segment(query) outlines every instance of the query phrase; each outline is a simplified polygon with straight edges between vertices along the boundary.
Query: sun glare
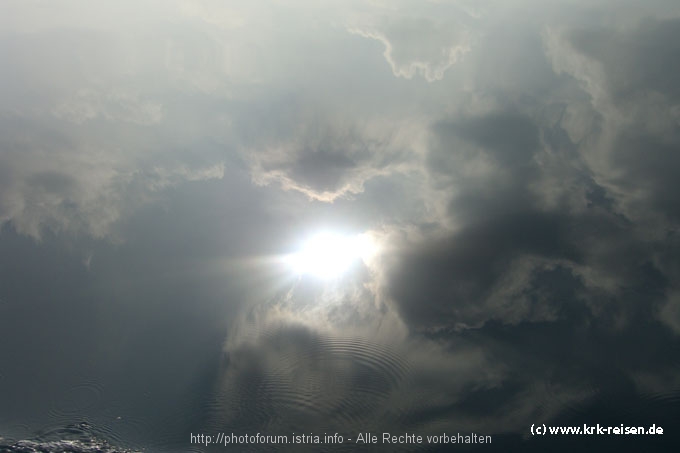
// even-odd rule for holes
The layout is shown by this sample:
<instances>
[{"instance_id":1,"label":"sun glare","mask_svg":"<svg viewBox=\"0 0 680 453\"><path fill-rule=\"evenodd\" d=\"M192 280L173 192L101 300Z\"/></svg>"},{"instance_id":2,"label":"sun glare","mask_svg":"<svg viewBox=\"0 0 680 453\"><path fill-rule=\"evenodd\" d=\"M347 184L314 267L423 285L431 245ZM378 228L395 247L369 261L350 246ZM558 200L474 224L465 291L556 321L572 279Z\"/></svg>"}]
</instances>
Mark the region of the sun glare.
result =
<instances>
[{"instance_id":1,"label":"sun glare","mask_svg":"<svg viewBox=\"0 0 680 453\"><path fill-rule=\"evenodd\" d=\"M289 256L289 264L298 275L310 274L323 279L329 279L339 277L359 261L368 259L374 253L374 245L371 239L366 235L346 236L330 233L324 233L313 236L305 243L300 251Z\"/></svg>"}]
</instances>

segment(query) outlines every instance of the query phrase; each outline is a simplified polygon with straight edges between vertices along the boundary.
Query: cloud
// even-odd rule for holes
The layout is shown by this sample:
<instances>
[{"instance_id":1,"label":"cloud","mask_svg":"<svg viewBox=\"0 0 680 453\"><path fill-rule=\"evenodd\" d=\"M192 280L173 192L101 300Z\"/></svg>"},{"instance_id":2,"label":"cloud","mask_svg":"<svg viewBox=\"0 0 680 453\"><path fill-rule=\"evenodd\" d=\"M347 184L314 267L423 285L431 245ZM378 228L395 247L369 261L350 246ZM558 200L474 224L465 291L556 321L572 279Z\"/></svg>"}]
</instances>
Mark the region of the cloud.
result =
<instances>
[{"instance_id":1,"label":"cloud","mask_svg":"<svg viewBox=\"0 0 680 453\"><path fill-rule=\"evenodd\" d=\"M394 42L395 38L390 39L380 32L351 29L350 32L367 38L376 40L382 43L385 49L383 55L390 66L395 77L402 77L410 80L417 74L425 78L428 82L432 82L443 79L446 71L460 60L470 49L469 45L459 43L460 39L456 40L451 39L442 44L437 45L437 37L430 37L430 41L435 42L428 42L425 49L412 49L399 46L410 42L411 37L401 37L404 42ZM433 28L432 24L418 24L423 31L430 32ZM400 29L394 32L399 33Z\"/></svg>"},{"instance_id":2,"label":"cloud","mask_svg":"<svg viewBox=\"0 0 680 453\"><path fill-rule=\"evenodd\" d=\"M518 102L498 95L496 103L471 116L467 111L433 125L427 161L429 174L448 199L448 210L435 226L422 226L420 236L397 249L387 261L383 284L386 297L393 300L407 324L417 329L478 328L493 319L510 325L522 322L555 321L567 315L567 302L587 307L592 316L610 316L611 323L627 324L642 310L625 294L634 288L647 294L652 307L663 302L663 291L678 272L661 262L659 251L677 226L671 176L674 172L677 125L673 118L673 93L655 98L654 92L668 87L663 78L633 73L626 83L611 79L619 63L610 64L581 53L547 32L546 50L555 70L551 84L569 95ZM640 33L653 42L665 42L667 23L654 22L623 32L633 43L641 40ZM628 38L602 42L604 55L616 55ZM618 97L622 85L640 95ZM575 76L581 85L559 76L566 72ZM651 99L658 103L655 116L649 116ZM588 39L587 44L598 49L598 39ZM636 58L628 45L625 58ZM664 66L657 60L650 71ZM616 304L603 303L604 294ZM645 50L650 44L638 45Z\"/></svg>"},{"instance_id":3,"label":"cloud","mask_svg":"<svg viewBox=\"0 0 680 453\"><path fill-rule=\"evenodd\" d=\"M578 151L608 201L611 210L627 220L626 234L638 238L637 259L653 263L658 275L654 300L667 299L657 306L664 322L670 326L674 326L673 295L677 290L678 268L670 264L669 257L677 252L676 238L678 227L678 194L673 177L680 169L675 151L680 145L680 124L677 113L679 96L674 81L679 70L677 62L680 49L675 38L678 22L671 13L667 18L651 18L636 22L633 26L614 28L591 27L549 34L547 49L556 71L568 74L580 82L590 101L571 101L567 107L592 121L576 123L575 115L565 123L565 128L579 143ZM616 280L620 286L629 286L624 280L626 273L609 276L608 280ZM616 253L620 259L627 260L623 253ZM634 239L621 240L630 244Z\"/></svg>"},{"instance_id":4,"label":"cloud","mask_svg":"<svg viewBox=\"0 0 680 453\"><path fill-rule=\"evenodd\" d=\"M359 423L377 430L414 430L423 435L440 433L453 423L462 430L474 430L483 425L494 432L524 432L526 421L538 412L548 419L560 413L564 404L577 407L594 395L588 384L571 381L570 371L561 357L538 344L524 344L520 338L510 341L495 339L490 331L486 340L443 332L425 336L413 335L411 319L405 318L411 326L404 326L389 306L378 305L369 293L358 294L347 290L347 280L333 287L333 292L355 293L351 301L322 294L330 288L308 281L276 298L250 305L234 323L225 345L215 398L226 403L213 413L207 426L214 427L235 423L242 430L274 429L284 431L300 426L314 432L328 430L330 425L347 429ZM525 297L549 298L563 289L553 290L552 285L569 287L572 283L561 269L547 266L537 288L545 291L528 292ZM531 348L533 353L522 371L513 369L513 358L521 348ZM560 378L545 386L538 370L561 368ZM554 345L561 353L573 338L566 334L564 344ZM365 314L360 319L346 314L360 308ZM537 316L544 321L552 321L552 317Z\"/></svg>"},{"instance_id":5,"label":"cloud","mask_svg":"<svg viewBox=\"0 0 680 453\"><path fill-rule=\"evenodd\" d=\"M493 318L513 325L524 321L539 321L556 320L562 308L558 302L570 299L582 284L571 268L573 262L578 259L577 251L573 249L564 220L556 215L535 212L493 217L437 240L414 244L396 254L388 271L386 285L389 297L395 301L402 316L409 325L416 329L436 329L451 326L458 328L478 327Z\"/></svg>"},{"instance_id":6,"label":"cloud","mask_svg":"<svg viewBox=\"0 0 680 453\"><path fill-rule=\"evenodd\" d=\"M121 240L115 230L116 224L161 195L161 191L184 182L220 178L224 170L225 156L218 154L201 140L207 132L180 126L187 125L187 117L203 117L205 110L190 112L177 108L170 93L196 93L192 86L171 90L169 86L183 75L162 58L166 29L152 13L136 23L128 23L124 8L80 9L76 3L70 3L54 13L54 22L44 21L44 10L36 12L34 4L10 8L15 20L0 41L0 53L11 69L0 74L0 98L3 106L0 115L0 163L4 173L0 195L0 224L10 223L21 233L40 239L45 232L88 235L98 238ZM113 16L130 26L124 35L109 23ZM212 123L201 118L203 125Z\"/></svg>"},{"instance_id":7,"label":"cloud","mask_svg":"<svg viewBox=\"0 0 680 453\"><path fill-rule=\"evenodd\" d=\"M677 292L669 295L669 296L666 302L661 308L658 314L658 319L665 324L677 334L680 334L680 296Z\"/></svg>"},{"instance_id":8,"label":"cloud","mask_svg":"<svg viewBox=\"0 0 680 453\"><path fill-rule=\"evenodd\" d=\"M677 110L678 94L670 82L677 70L674 65L680 50L671 36L676 32L675 19L664 20L649 20L631 29L618 30L587 29L580 32L563 33L559 39L554 31L547 40L549 53L556 71L567 73L581 82L584 90L590 97L590 106L573 102L569 107L574 111L582 111L594 120L589 127L583 123L576 131L570 124L573 137L583 142L580 152L592 171L597 183L608 189L620 212L642 224L646 219L657 218L666 227L668 219L677 222L674 195L669 177L679 164L670 150L678 146L678 123Z\"/></svg>"},{"instance_id":9,"label":"cloud","mask_svg":"<svg viewBox=\"0 0 680 453\"><path fill-rule=\"evenodd\" d=\"M296 288L279 302L252 305L234 325L224 348L216 398L230 403L214 413L207 426L218 426L238 420L241 429L262 429L262 423L267 423L268 429L289 430L302 425L308 430L323 432L331 424L338 430L358 423L388 429L417 429L422 433L433 433L462 412L462 404L471 389L481 392L503 386L504 365L493 362L484 350L461 341L448 349L435 341L411 338L387 307L374 306L366 293L352 302L337 303L328 297L312 300L304 294L292 295L303 288ZM341 312L361 307L368 318L350 320ZM469 426L476 422L460 418L461 426ZM270 414L265 422L259 415L263 410ZM347 288L342 284L335 289Z\"/></svg>"},{"instance_id":10,"label":"cloud","mask_svg":"<svg viewBox=\"0 0 680 453\"><path fill-rule=\"evenodd\" d=\"M536 19L522 19L519 29L517 13L491 3L473 7L461 2L427 2L415 12L411 3L332 6L333 15L319 8L275 9L263 14L242 4L226 9L211 1L197 5L180 4L167 22L158 16L134 25L134 38L121 36L102 13L91 10L92 27L75 26L73 11L59 14L62 32L17 10L13 35L27 34L26 40L3 40L3 53L13 64L4 76L5 124L0 219L37 238L44 227L57 231L82 231L100 238L111 234L113 225L167 189L183 182L221 178L226 160L245 166L253 183L282 189L295 200L295 192L351 212L350 200L366 228L418 231L419 239L406 241L388 260L381 283L407 320L426 327L438 310L446 314L441 321L473 327L498 318L509 323L558 319L561 310L550 295L542 302L525 297L532 288L546 294L544 280L570 281L580 291L619 291L624 284L606 266L618 260L627 276L638 259L665 274L673 271L656 249L677 226L674 149L678 146L678 94L674 88L676 20L628 21L605 30L597 20L583 21L589 7L581 5L555 22L551 8L538 8ZM434 296L424 303L401 286L413 262L439 269L449 266L453 274L414 271L415 279ZM376 50L372 39L381 42L394 76L442 82L426 85L396 81L370 65ZM290 33L275 29L273 10L289 19ZM307 37L320 23L336 27L311 42ZM21 56L33 52L49 71L33 71L32 61ZM641 13L629 4L622 14L636 19ZM616 251L629 242L630 258ZM36 88L39 96L17 96Z\"/></svg>"},{"instance_id":11,"label":"cloud","mask_svg":"<svg viewBox=\"0 0 680 453\"><path fill-rule=\"evenodd\" d=\"M424 11L414 15L408 4L398 3L390 6L373 4L373 10L368 13L356 13L348 19L348 31L353 34L380 42L384 48L383 56L389 65L394 76L409 79L419 75L429 82L442 80L447 70L459 62L471 49L471 28L468 23L475 18L466 7L448 3L437 4L433 3L422 5Z\"/></svg>"},{"instance_id":12,"label":"cloud","mask_svg":"<svg viewBox=\"0 0 680 453\"><path fill-rule=\"evenodd\" d=\"M369 116L362 121L343 115L329 115L325 106L314 112L299 110L293 104L287 106L286 119L282 121L275 116L266 120L276 122L281 121L285 126L275 123L270 130L271 135L261 134L255 138L245 138L242 153L249 163L253 180L256 184L265 185L276 182L285 190L293 190L304 194L310 199L328 202L363 193L366 182L378 177L402 173L407 174L417 168L418 148L422 133L417 122L408 123L400 118L388 121Z\"/></svg>"},{"instance_id":13,"label":"cloud","mask_svg":"<svg viewBox=\"0 0 680 453\"><path fill-rule=\"evenodd\" d=\"M90 89L80 89L73 98L57 105L52 112L56 117L79 124L98 118L113 121L128 122L145 126L161 123L163 116L163 108L161 104L155 102L143 100L138 96L126 93L100 92Z\"/></svg>"},{"instance_id":14,"label":"cloud","mask_svg":"<svg viewBox=\"0 0 680 453\"><path fill-rule=\"evenodd\" d=\"M204 166L186 164L169 155L148 164L131 152L114 153L115 145L101 143L96 138L88 143L82 137L77 141L70 133L53 129L46 123L5 117L0 162L7 173L0 196L0 223L10 222L18 232L40 239L44 231L69 234L84 233L99 238L117 239L113 228L117 221L155 198L159 190L182 182L221 178L225 170L222 163Z\"/></svg>"}]
</instances>

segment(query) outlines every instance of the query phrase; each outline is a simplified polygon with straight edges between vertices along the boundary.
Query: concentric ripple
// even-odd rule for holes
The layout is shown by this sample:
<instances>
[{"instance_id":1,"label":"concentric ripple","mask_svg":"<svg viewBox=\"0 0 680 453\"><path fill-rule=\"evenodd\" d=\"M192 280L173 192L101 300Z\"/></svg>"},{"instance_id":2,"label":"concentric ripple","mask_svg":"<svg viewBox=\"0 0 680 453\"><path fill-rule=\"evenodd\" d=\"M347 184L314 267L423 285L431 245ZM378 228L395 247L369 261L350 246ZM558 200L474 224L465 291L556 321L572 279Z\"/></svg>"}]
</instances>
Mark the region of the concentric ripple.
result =
<instances>
[{"instance_id":1,"label":"concentric ripple","mask_svg":"<svg viewBox=\"0 0 680 453\"><path fill-rule=\"evenodd\" d=\"M409 372L409 364L395 352L384 346L358 338L343 338L323 336L304 331L279 331L264 334L256 348L246 351L235 351L229 362L231 382L225 384L231 389L222 403L237 411L239 421L246 419L255 425L269 429L285 426L289 429L308 430L313 426L316 430L357 426L359 422L376 419L375 414L386 410L385 402L402 383Z\"/></svg>"},{"instance_id":2,"label":"concentric ripple","mask_svg":"<svg viewBox=\"0 0 680 453\"><path fill-rule=\"evenodd\" d=\"M81 415L89 410L94 408L102 402L103 386L97 382L92 381L80 383L72 387L61 395L57 400L53 401L49 414L54 420L69 420L76 416Z\"/></svg>"}]
</instances>

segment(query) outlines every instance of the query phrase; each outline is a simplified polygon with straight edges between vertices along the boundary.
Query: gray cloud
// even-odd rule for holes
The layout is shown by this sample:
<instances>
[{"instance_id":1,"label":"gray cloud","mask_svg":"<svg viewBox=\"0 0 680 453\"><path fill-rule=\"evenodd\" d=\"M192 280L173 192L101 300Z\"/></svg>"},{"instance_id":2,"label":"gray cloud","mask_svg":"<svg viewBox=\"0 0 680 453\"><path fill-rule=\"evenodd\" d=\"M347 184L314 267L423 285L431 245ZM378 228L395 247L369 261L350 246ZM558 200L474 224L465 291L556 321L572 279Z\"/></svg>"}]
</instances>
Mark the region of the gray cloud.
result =
<instances>
[{"instance_id":1,"label":"gray cloud","mask_svg":"<svg viewBox=\"0 0 680 453\"><path fill-rule=\"evenodd\" d=\"M448 192L448 213L439 221L438 238L424 232L412 243L397 250L388 260L385 289L408 324L420 329L479 327L491 319L513 324L525 321L554 321L566 315L568 304L582 304L596 317L608 312L621 323L631 322L638 310L626 294L631 291L644 291L652 307L661 307L666 291L673 291L677 270L663 263L660 252L677 227L671 177L674 173L677 127L672 118L673 92L660 99L651 95L669 87L657 73L668 68L661 57L645 66L637 64L629 79L616 58L630 60L650 58L639 54L657 41L667 55L674 47L663 38L674 29L671 22L653 21L620 33L616 41L600 31L573 39L588 47L586 57L573 48L561 56L554 75L560 76L562 64L570 66L593 104L587 103L569 79L555 78L551 83L559 90L576 90L569 100L555 99L523 101L497 99L510 105L481 115L437 122L433 127L428 158L429 170L443 194ZM574 113L578 108L590 112L591 124L576 127ZM659 102L658 114L651 118L639 119L649 108L650 95ZM548 36L547 58L556 58ZM671 315L671 302L663 310ZM658 219L653 224L643 217ZM601 61L593 57L600 51ZM608 304L603 299L618 300Z\"/></svg>"},{"instance_id":2,"label":"gray cloud","mask_svg":"<svg viewBox=\"0 0 680 453\"><path fill-rule=\"evenodd\" d=\"M74 1L52 10L10 3L0 20L0 55L7 69L0 73L0 267L0 323L9 337L32 339L0 345L0 382L16 385L33 378L38 396L25 401L14 397L0 412L0 425L21 416L37 427L49 422L42 406L87 378L107 384L100 401L82 412L103 425L135 413L147 424L120 421L130 439L172 438L177 451L185 451L187 430L306 431L333 429L333 422L350 430L441 432L454 427L507 435L523 447L528 420L571 420L599 413L637 413L610 403L629 395L649 420L655 407L668 420L662 401L676 401L679 327L678 156L680 141L678 6L676 2L530 2L329 2L320 7L307 2L147 2L142 15L131 2L97 7ZM282 258L320 228L351 234L368 232L379 242L378 254L334 281L295 276ZM13 387L0 387L9 401Z\"/></svg>"},{"instance_id":3,"label":"gray cloud","mask_svg":"<svg viewBox=\"0 0 680 453\"><path fill-rule=\"evenodd\" d=\"M363 192L365 182L378 176L407 171L413 150L405 131L400 131L397 126L374 124L358 125L350 121L349 125L333 124L330 119L313 119L305 115L300 122L294 125L296 132L287 138L276 137L276 141L249 149L249 159L252 163L253 178L256 183L265 184L274 181L279 183L284 189L302 192L310 198L325 201L332 201L341 196L355 195Z\"/></svg>"},{"instance_id":4,"label":"gray cloud","mask_svg":"<svg viewBox=\"0 0 680 453\"><path fill-rule=\"evenodd\" d=\"M464 2L432 2L421 5L418 12L414 12L408 2L393 2L387 5L376 2L348 15L347 26L350 33L380 42L384 48L383 56L390 67L394 76L412 79L417 75L429 82L441 81L449 69L461 61L470 50L473 43L473 34L477 33L474 27L478 13Z\"/></svg>"}]
</instances>

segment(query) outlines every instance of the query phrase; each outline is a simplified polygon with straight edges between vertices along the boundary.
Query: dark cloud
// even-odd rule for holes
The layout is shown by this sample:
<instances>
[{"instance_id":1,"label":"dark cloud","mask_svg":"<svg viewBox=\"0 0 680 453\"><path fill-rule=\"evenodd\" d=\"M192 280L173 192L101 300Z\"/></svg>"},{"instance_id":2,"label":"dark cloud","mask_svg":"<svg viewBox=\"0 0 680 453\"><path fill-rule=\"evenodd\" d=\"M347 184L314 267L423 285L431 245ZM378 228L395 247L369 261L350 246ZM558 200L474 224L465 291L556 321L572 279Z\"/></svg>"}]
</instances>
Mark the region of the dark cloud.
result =
<instances>
[{"instance_id":1,"label":"dark cloud","mask_svg":"<svg viewBox=\"0 0 680 453\"><path fill-rule=\"evenodd\" d=\"M507 317L514 323L523 315L512 311L527 312L525 316L532 318L531 312L545 309L546 313L552 310L540 305L554 303L550 297L528 301L528 307L512 299L514 294L501 294L506 300L492 300L504 276L513 274L513 268L524 267L521 259L526 258L538 261L525 270L529 273L528 288L522 288L521 292L540 294L537 282L557 271L541 264L541 260L564 260L577 263L581 255L569 234L567 219L558 215L535 212L525 212L512 215L492 217L482 224L472 224L444 239L432 241L404 252L392 270L388 285L390 294L396 301L407 321L419 327L439 327L448 325L473 326L495 317ZM579 280L568 271L563 270L576 285Z\"/></svg>"},{"instance_id":2,"label":"dark cloud","mask_svg":"<svg viewBox=\"0 0 680 453\"><path fill-rule=\"evenodd\" d=\"M636 203L645 203L647 207L665 216L675 225L680 219L680 212L678 208L680 204L680 194L675 190L676 182L676 176L680 170L680 157L677 152L680 147L680 127L674 135L660 137L649 134L639 135L632 133L623 133L615 144L617 151L613 157L613 165L622 173L616 183L632 191L643 191L646 195L645 200Z\"/></svg>"},{"instance_id":3,"label":"dark cloud","mask_svg":"<svg viewBox=\"0 0 680 453\"><path fill-rule=\"evenodd\" d=\"M657 20L647 19L632 30L621 31L601 29L590 29L574 31L571 40L577 50L601 62L607 78L607 87L616 99L624 103L632 97L648 91L655 91L664 95L672 102L677 102L680 92L675 76L680 70L680 46L678 38L680 33L680 23L679 19Z\"/></svg>"},{"instance_id":4,"label":"dark cloud","mask_svg":"<svg viewBox=\"0 0 680 453\"><path fill-rule=\"evenodd\" d=\"M303 150L299 160L290 164L284 171L289 172L291 176L295 181L299 181L303 186L311 187L320 192L333 191L337 190L341 184L341 177L345 174L354 171L358 165L357 160L364 160L368 154L367 152L362 159L361 157L355 158L349 157L345 150L348 145L348 141L343 141L343 150L333 149L333 145L323 144L318 147Z\"/></svg>"},{"instance_id":5,"label":"dark cloud","mask_svg":"<svg viewBox=\"0 0 680 453\"><path fill-rule=\"evenodd\" d=\"M530 119L519 115L508 113L495 113L484 117L471 119L458 124L454 125L454 131L457 136L481 147L495 158L504 168L527 165L534 153L538 150L539 144L538 128L532 123Z\"/></svg>"},{"instance_id":6,"label":"dark cloud","mask_svg":"<svg viewBox=\"0 0 680 453\"><path fill-rule=\"evenodd\" d=\"M481 217L512 215L517 211L531 210L533 203L529 185L537 176L537 168L532 158L539 149L538 128L528 117L516 113L500 112L476 118L468 118L455 122L439 123L433 128L434 136L428 158L432 172L440 177L442 186L453 188L458 194L451 197L449 208L453 217L462 224L477 223Z\"/></svg>"},{"instance_id":7,"label":"dark cloud","mask_svg":"<svg viewBox=\"0 0 680 453\"><path fill-rule=\"evenodd\" d=\"M395 253L385 286L409 324L418 329L479 326L491 318L514 324L523 320L556 320L576 304L602 314L590 304L603 297L616 301L614 311L624 318L638 312L628 294L632 291L649 295L651 306L660 307L676 272L656 264L664 237L648 240L648 225L631 215L630 207L653 211L664 218L661 228L673 231L676 217L671 175L675 174L676 131L670 125L654 129L652 125L614 129L614 141L575 142L561 126L565 114L558 115L556 123L535 115L546 110L537 98L522 107L510 98L511 110L501 110L474 117L467 117L435 124L428 159L430 172L436 178L442 191L448 190L450 231L443 230L436 239L419 240ZM649 44L626 45L626 41L605 38L611 35L600 31L572 38L591 54L600 56L605 66L607 89L619 97L623 79L638 92L665 89L654 72L667 67L661 60L650 62L648 74L644 69L642 52ZM661 44L672 24L652 22L624 35L631 43L646 39L671 49L674 44ZM633 74L618 70L623 64L610 62L616 53L637 59ZM606 116L604 126L595 123L588 133L608 137L611 119ZM553 190L559 192L574 185L575 190L546 203L545 196ZM589 166L596 154L606 155L607 166ZM560 169L552 169L551 159L560 159ZM569 88L569 80L552 82ZM653 310L646 310L644 316L654 318ZM643 102L634 112L647 110Z\"/></svg>"}]
</instances>

